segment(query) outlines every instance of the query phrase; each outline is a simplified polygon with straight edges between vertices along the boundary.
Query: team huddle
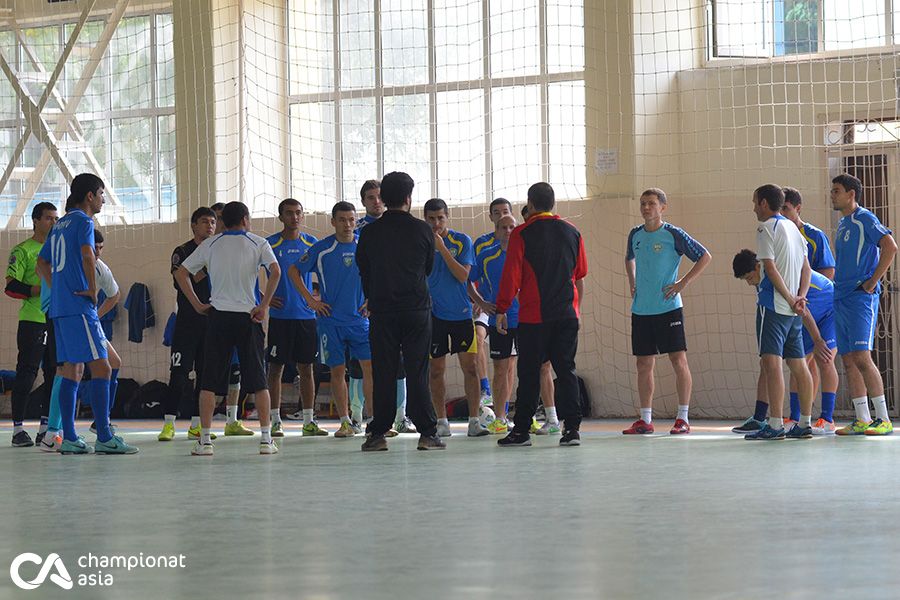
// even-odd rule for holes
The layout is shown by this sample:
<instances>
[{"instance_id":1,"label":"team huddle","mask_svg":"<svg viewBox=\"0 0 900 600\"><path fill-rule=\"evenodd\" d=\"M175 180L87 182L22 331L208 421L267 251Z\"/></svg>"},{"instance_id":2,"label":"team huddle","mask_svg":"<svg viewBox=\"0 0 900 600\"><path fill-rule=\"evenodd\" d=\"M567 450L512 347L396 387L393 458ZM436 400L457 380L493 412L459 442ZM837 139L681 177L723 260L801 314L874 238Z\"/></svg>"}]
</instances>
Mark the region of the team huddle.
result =
<instances>
[{"instance_id":1,"label":"team huddle","mask_svg":"<svg viewBox=\"0 0 900 600\"><path fill-rule=\"evenodd\" d=\"M191 216L192 239L174 249L170 263L177 304L161 442L174 440L176 416L190 405L192 455L213 455L212 419L217 397L225 397L227 420L223 435L254 436L238 417L238 390L253 395L259 418L261 455L279 452L273 438L284 437L281 410L282 382L286 364L298 369L303 436L329 436L314 419L315 364L329 367L332 400L341 422L333 437L347 439L366 432L363 450L387 450L386 437L419 432L419 450L441 449L450 433L445 384L447 355L456 354L463 376L470 438L502 433L501 446L530 446L530 434L561 434L560 445L578 445L581 418L574 362L587 264L583 241L575 228L553 215L553 189L545 182L530 187L520 226L507 199L492 200L488 210L494 229L474 240L449 227L450 211L444 200L433 198L424 205L424 223L409 215L413 180L403 173L390 173L384 181L366 180L359 193L366 215L359 220L353 203L337 202L330 212L334 233L320 240L301 230L305 214L301 203L289 197L277 205L282 231L265 239L251 232L249 209L239 201L198 208ZM756 327L760 364L755 414L733 430L752 440L804 439L817 435L885 435L892 432L880 374L872 359L882 277L896 254L896 242L874 214L859 205L863 185L846 173L832 180L832 207L842 213L833 251L825 233L800 219L802 197L796 189L764 184L753 193L753 208L758 220L757 251L741 250L733 259L733 275L758 289ZM33 211L34 236L12 249L6 280L6 295L22 300L17 337L19 351L13 397L13 446L37 446L46 452L136 454L109 422L121 362L100 321L115 305L120 293L110 270L100 258L104 241L92 222L104 203L104 183L91 173L74 178L63 218L51 203L39 203ZM670 434L690 434L688 414L692 389L681 293L712 262L710 253L686 232L662 220L669 202L663 189L650 188L639 198L643 224L629 232L624 263L632 297L632 349L637 363L640 416L623 434L653 434L652 407L656 356L668 353L676 375L678 412ZM41 426L35 441L22 427L28 399L39 368L52 386L41 406ZM857 418L838 430L833 417L838 380L834 352L841 356ZM92 448L75 429L77 394L86 370L96 438ZM790 416L783 417L783 360L790 369ZM821 385L821 415L812 423L813 394ZM683 277L678 277L682 256L695 263ZM544 424L534 418L539 400L545 408ZM488 356L493 364L493 380L488 380ZM515 406L514 426L509 420L510 404Z\"/></svg>"}]
</instances>

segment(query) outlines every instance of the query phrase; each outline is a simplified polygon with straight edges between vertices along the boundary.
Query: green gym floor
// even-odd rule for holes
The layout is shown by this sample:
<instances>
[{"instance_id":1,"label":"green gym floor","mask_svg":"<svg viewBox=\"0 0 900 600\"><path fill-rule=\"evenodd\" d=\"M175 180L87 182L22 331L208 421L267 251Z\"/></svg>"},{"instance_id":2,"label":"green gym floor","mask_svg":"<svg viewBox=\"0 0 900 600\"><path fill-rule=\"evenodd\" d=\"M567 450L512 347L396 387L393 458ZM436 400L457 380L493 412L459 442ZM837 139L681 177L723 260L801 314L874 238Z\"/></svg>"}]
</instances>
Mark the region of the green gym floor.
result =
<instances>
[{"instance_id":1,"label":"green gym floor","mask_svg":"<svg viewBox=\"0 0 900 600\"><path fill-rule=\"evenodd\" d=\"M416 452L414 434L389 440L389 452L364 454L358 450L363 439L300 438L298 424L289 421L279 456L258 456L255 438L218 438L215 457L192 457L182 421L176 442L157 443L158 422L120 422L120 433L142 450L138 456L62 456L7 446L11 429L0 429L2 477L2 598L310 598L314 599L647 598L895 598L900 596L900 435L882 438L819 438L808 441L746 442L730 432L731 422L696 422L691 436L625 437L618 433L625 421L586 422L581 448L558 448L558 436L535 438L533 448L498 449L495 438L466 439L463 424L456 424L445 452ZM25 552L59 554L74 582L74 590L62 591L48 577L36 592L19 591L6 571L16 556ZM79 559L88 555L185 555L185 568L81 568ZM40 567L26 562L18 572L25 581L36 580ZM79 586L98 572L111 586Z\"/></svg>"}]
</instances>

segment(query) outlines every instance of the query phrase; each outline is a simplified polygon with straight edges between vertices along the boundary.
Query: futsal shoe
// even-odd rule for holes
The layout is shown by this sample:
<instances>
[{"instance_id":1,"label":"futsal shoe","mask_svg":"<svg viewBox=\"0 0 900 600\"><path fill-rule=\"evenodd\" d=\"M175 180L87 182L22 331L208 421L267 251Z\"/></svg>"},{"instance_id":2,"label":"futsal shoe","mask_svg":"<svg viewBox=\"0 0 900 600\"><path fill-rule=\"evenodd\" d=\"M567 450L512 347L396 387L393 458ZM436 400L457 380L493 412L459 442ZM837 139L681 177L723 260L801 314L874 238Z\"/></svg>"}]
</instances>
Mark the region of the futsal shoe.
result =
<instances>
[{"instance_id":1,"label":"futsal shoe","mask_svg":"<svg viewBox=\"0 0 900 600\"><path fill-rule=\"evenodd\" d=\"M303 420L302 410L299 410L293 413L287 414L284 417L285 420L299 421Z\"/></svg>"},{"instance_id":2,"label":"futsal shoe","mask_svg":"<svg viewBox=\"0 0 900 600\"><path fill-rule=\"evenodd\" d=\"M648 423L639 418L638 420L633 423L630 428L623 430L622 433L626 435L635 435L652 434L655 430L652 423Z\"/></svg>"},{"instance_id":3,"label":"futsal shoe","mask_svg":"<svg viewBox=\"0 0 900 600\"><path fill-rule=\"evenodd\" d=\"M736 427L732 428L732 432L738 434L745 434L757 432L767 425L765 420L756 420L752 415L740 425Z\"/></svg>"},{"instance_id":4,"label":"futsal shoe","mask_svg":"<svg viewBox=\"0 0 900 600\"><path fill-rule=\"evenodd\" d=\"M231 423L226 423L224 430L224 436L252 436L256 433L245 427L241 420L236 420ZM197 433L199 437L199 431Z\"/></svg>"},{"instance_id":5,"label":"futsal shoe","mask_svg":"<svg viewBox=\"0 0 900 600\"><path fill-rule=\"evenodd\" d=\"M774 429L767 424L763 428L756 432L745 435L744 439L754 441L760 440L767 441L771 441L784 440L786 434L784 428Z\"/></svg>"},{"instance_id":6,"label":"futsal shoe","mask_svg":"<svg viewBox=\"0 0 900 600\"><path fill-rule=\"evenodd\" d=\"M561 427L559 423L550 423L549 421L545 421L543 425L534 432L535 434L540 435L556 435L561 433Z\"/></svg>"},{"instance_id":7,"label":"futsal shoe","mask_svg":"<svg viewBox=\"0 0 900 600\"><path fill-rule=\"evenodd\" d=\"M506 436L498 440L498 445L502 447L518 447L531 446L532 444L529 433L520 433L513 430Z\"/></svg>"},{"instance_id":8,"label":"futsal shoe","mask_svg":"<svg viewBox=\"0 0 900 600\"><path fill-rule=\"evenodd\" d=\"M261 442L259 448L259 453L262 455L272 455L277 454L279 450L274 441L270 440L267 442Z\"/></svg>"},{"instance_id":9,"label":"futsal shoe","mask_svg":"<svg viewBox=\"0 0 900 600\"><path fill-rule=\"evenodd\" d=\"M508 433L508 423L501 419L496 419L488 425L488 431L492 434L503 434Z\"/></svg>"},{"instance_id":10,"label":"futsal shoe","mask_svg":"<svg viewBox=\"0 0 900 600\"><path fill-rule=\"evenodd\" d=\"M562 433L559 443L560 446L581 446L580 434L578 430L568 430Z\"/></svg>"},{"instance_id":11,"label":"futsal shoe","mask_svg":"<svg viewBox=\"0 0 900 600\"><path fill-rule=\"evenodd\" d=\"M468 429L467 434L468 437L480 437L490 435L490 431L486 428L478 421L470 421L468 425Z\"/></svg>"},{"instance_id":12,"label":"futsal shoe","mask_svg":"<svg viewBox=\"0 0 900 600\"><path fill-rule=\"evenodd\" d=\"M834 423L828 421L823 418L819 418L813 425L811 429L814 436L821 436L834 434L836 429Z\"/></svg>"},{"instance_id":13,"label":"futsal shoe","mask_svg":"<svg viewBox=\"0 0 900 600\"><path fill-rule=\"evenodd\" d=\"M801 426L796 421L791 429L786 432L785 437L787 439L810 439L813 437L812 428L808 426Z\"/></svg>"},{"instance_id":14,"label":"futsal shoe","mask_svg":"<svg viewBox=\"0 0 900 600\"><path fill-rule=\"evenodd\" d=\"M430 450L442 450L446 449L446 443L441 438L436 435L429 436L421 435L417 446L417 450L427 451Z\"/></svg>"},{"instance_id":15,"label":"futsal shoe","mask_svg":"<svg viewBox=\"0 0 900 600\"><path fill-rule=\"evenodd\" d=\"M451 437L452 433L450 428L449 423L445 424L439 422L437 425L436 435L440 437Z\"/></svg>"},{"instance_id":16,"label":"futsal shoe","mask_svg":"<svg viewBox=\"0 0 900 600\"><path fill-rule=\"evenodd\" d=\"M351 424L350 422L351 427L355 434L360 434L364 431L362 426L358 421L351 419Z\"/></svg>"},{"instance_id":17,"label":"futsal shoe","mask_svg":"<svg viewBox=\"0 0 900 600\"><path fill-rule=\"evenodd\" d=\"M396 430L392 429L390 429L384 434L386 438L390 438L397 437L399 434Z\"/></svg>"},{"instance_id":18,"label":"futsal shoe","mask_svg":"<svg viewBox=\"0 0 900 600\"><path fill-rule=\"evenodd\" d=\"M273 422L271 425L271 437L284 437L283 427L281 422Z\"/></svg>"},{"instance_id":19,"label":"futsal shoe","mask_svg":"<svg viewBox=\"0 0 900 600\"><path fill-rule=\"evenodd\" d=\"M80 437L75 441L63 440L60 446L59 453L66 455L72 455L91 454L93 453L93 449L87 445L83 439Z\"/></svg>"},{"instance_id":20,"label":"futsal shoe","mask_svg":"<svg viewBox=\"0 0 900 600\"><path fill-rule=\"evenodd\" d=\"M164 442L165 441L171 441L174 439L175 433L174 423L165 422L162 431L158 435L158 441Z\"/></svg>"},{"instance_id":21,"label":"futsal shoe","mask_svg":"<svg viewBox=\"0 0 900 600\"><path fill-rule=\"evenodd\" d=\"M311 421L310 423L303 425L302 432L302 436L328 436L329 432L319 427L315 421Z\"/></svg>"},{"instance_id":22,"label":"futsal shoe","mask_svg":"<svg viewBox=\"0 0 900 600\"><path fill-rule=\"evenodd\" d=\"M484 392L483 391L481 395L480 402L481 406L488 407L493 407L493 399L491 394Z\"/></svg>"},{"instance_id":23,"label":"futsal shoe","mask_svg":"<svg viewBox=\"0 0 900 600\"><path fill-rule=\"evenodd\" d=\"M867 422L855 419L852 423L835 431L835 434L839 436L864 435L871 422Z\"/></svg>"},{"instance_id":24,"label":"futsal shoe","mask_svg":"<svg viewBox=\"0 0 900 600\"><path fill-rule=\"evenodd\" d=\"M115 435L105 442L103 442L98 439L95 443L95 453L100 454L121 454L126 455L135 454L139 452L138 448L127 443L119 436Z\"/></svg>"},{"instance_id":25,"label":"futsal shoe","mask_svg":"<svg viewBox=\"0 0 900 600\"><path fill-rule=\"evenodd\" d=\"M34 445L39 446L45 437L47 432L46 431L40 431L36 436L34 440Z\"/></svg>"},{"instance_id":26,"label":"futsal shoe","mask_svg":"<svg viewBox=\"0 0 900 600\"><path fill-rule=\"evenodd\" d=\"M16 447L30 447L35 445L31 437L27 432L23 430L15 434L12 438L11 446Z\"/></svg>"},{"instance_id":27,"label":"futsal shoe","mask_svg":"<svg viewBox=\"0 0 900 600\"><path fill-rule=\"evenodd\" d=\"M413 434L418 433L411 421L408 417L404 417L401 421L396 422L394 425L394 429L399 433L409 433Z\"/></svg>"},{"instance_id":28,"label":"futsal shoe","mask_svg":"<svg viewBox=\"0 0 900 600\"><path fill-rule=\"evenodd\" d=\"M334 437L337 438L347 438L354 437L355 433L349 421L343 421L340 426L339 430L335 432Z\"/></svg>"},{"instance_id":29,"label":"futsal shoe","mask_svg":"<svg viewBox=\"0 0 900 600\"><path fill-rule=\"evenodd\" d=\"M876 418L863 433L868 436L879 436L890 435L893 431L892 423L888 420L884 420Z\"/></svg>"},{"instance_id":30,"label":"futsal shoe","mask_svg":"<svg viewBox=\"0 0 900 600\"><path fill-rule=\"evenodd\" d=\"M362 445L360 449L364 452L383 451L387 451L388 447L384 435L370 435Z\"/></svg>"},{"instance_id":31,"label":"futsal shoe","mask_svg":"<svg viewBox=\"0 0 900 600\"><path fill-rule=\"evenodd\" d=\"M62 437L58 434L54 434L51 436L49 435L45 436L37 446L42 451L50 453L55 453L59 452L62 442Z\"/></svg>"},{"instance_id":32,"label":"futsal shoe","mask_svg":"<svg viewBox=\"0 0 900 600\"><path fill-rule=\"evenodd\" d=\"M187 433L188 439L193 440L201 440L201 427L190 427ZM217 435L211 432L210 433L210 439L212 440L217 438ZM253 435L252 431L248 434L247 433L241 434L231 434L233 435ZM238 420L237 423L241 423ZM225 429L227 430L227 424ZM226 431L226 435L230 435L227 433Z\"/></svg>"},{"instance_id":33,"label":"futsal shoe","mask_svg":"<svg viewBox=\"0 0 900 600\"><path fill-rule=\"evenodd\" d=\"M110 434L115 435L117 431L117 427L111 423L109 425ZM92 422L89 429L91 433L96 435L97 433L96 427L96 423Z\"/></svg>"},{"instance_id":34,"label":"futsal shoe","mask_svg":"<svg viewBox=\"0 0 900 600\"><path fill-rule=\"evenodd\" d=\"M676 420L673 426L670 430L670 435L690 434L691 430L689 423L682 419L676 419Z\"/></svg>"},{"instance_id":35,"label":"futsal shoe","mask_svg":"<svg viewBox=\"0 0 900 600\"><path fill-rule=\"evenodd\" d=\"M785 431L789 431L794 425L798 423L799 422L788 417L784 418L783 419L783 427Z\"/></svg>"},{"instance_id":36,"label":"futsal shoe","mask_svg":"<svg viewBox=\"0 0 900 600\"><path fill-rule=\"evenodd\" d=\"M214 448L213 444L209 443L205 444L199 441L198 441L192 449L191 454L195 456L214 456Z\"/></svg>"}]
</instances>

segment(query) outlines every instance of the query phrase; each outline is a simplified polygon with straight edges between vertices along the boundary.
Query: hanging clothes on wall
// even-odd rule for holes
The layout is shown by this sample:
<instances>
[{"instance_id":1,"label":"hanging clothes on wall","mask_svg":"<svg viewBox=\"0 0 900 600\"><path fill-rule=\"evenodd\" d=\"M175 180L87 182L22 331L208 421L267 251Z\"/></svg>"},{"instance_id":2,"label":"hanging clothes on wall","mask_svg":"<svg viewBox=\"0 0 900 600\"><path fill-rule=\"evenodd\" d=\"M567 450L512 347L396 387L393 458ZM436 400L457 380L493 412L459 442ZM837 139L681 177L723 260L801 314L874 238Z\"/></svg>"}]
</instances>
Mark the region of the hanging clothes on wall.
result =
<instances>
[{"instance_id":1,"label":"hanging clothes on wall","mask_svg":"<svg viewBox=\"0 0 900 600\"><path fill-rule=\"evenodd\" d=\"M130 289L124 305L125 309L129 311L129 318L128 316L129 328L128 339L133 342L140 343L143 341L143 333L144 329L155 326L155 317L150 297L149 288L144 283L134 283Z\"/></svg>"}]
</instances>

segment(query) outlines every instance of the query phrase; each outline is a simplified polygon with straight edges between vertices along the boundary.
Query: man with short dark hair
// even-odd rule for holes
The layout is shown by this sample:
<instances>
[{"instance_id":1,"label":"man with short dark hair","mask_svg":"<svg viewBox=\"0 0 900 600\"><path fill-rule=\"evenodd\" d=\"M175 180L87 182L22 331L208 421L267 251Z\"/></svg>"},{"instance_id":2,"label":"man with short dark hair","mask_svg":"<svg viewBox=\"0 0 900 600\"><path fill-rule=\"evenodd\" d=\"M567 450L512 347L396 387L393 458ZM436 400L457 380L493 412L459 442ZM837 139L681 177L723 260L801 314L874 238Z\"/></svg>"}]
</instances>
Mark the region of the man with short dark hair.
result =
<instances>
[{"instance_id":1,"label":"man with short dark hair","mask_svg":"<svg viewBox=\"0 0 900 600\"><path fill-rule=\"evenodd\" d=\"M508 326L507 314L516 296L520 304L518 335L518 384L514 429L497 443L502 446L531 446L529 431L537 404L541 365L548 357L557 375L556 406L565 428L559 443L562 447L580 445L581 412L579 387L575 369L583 280L587 273L587 261L582 236L575 227L551 213L555 204L554 191L549 184L542 182L531 186L528 191L528 220L512 232L496 305L496 327L499 333L505 333Z\"/></svg>"},{"instance_id":2,"label":"man with short dark hair","mask_svg":"<svg viewBox=\"0 0 900 600\"><path fill-rule=\"evenodd\" d=\"M360 229L380 218L385 211L385 206L381 199L381 182L375 179L371 179L364 182L360 190L360 197L366 214L357 221L356 228Z\"/></svg>"},{"instance_id":3,"label":"man with short dark hair","mask_svg":"<svg viewBox=\"0 0 900 600\"><path fill-rule=\"evenodd\" d=\"M175 434L175 422L180 403L187 394L191 394L191 423L188 433L189 439L200 439L199 397L203 360L203 344L206 334L207 316L196 311L179 287L174 275L178 268L197 248L201 243L213 235L216 229L217 219L214 210L201 206L191 214L191 225L192 239L180 245L172 251L170 272L177 295L176 300L177 311L170 354L169 391L164 408L164 426L158 437L158 441L173 441ZM210 295L210 283L206 269L201 269L191 279L191 284L201 303L208 304ZM192 370L195 374L194 390L190 390L189 377Z\"/></svg>"},{"instance_id":4,"label":"man with short dark hair","mask_svg":"<svg viewBox=\"0 0 900 600\"><path fill-rule=\"evenodd\" d=\"M876 215L859 204L862 198L862 182L850 174L841 174L833 179L830 193L833 208L842 214L835 237L836 261L834 303L838 354L842 357L848 389L854 405L856 419L851 424L836 431L837 435L888 435L894 430L888 414L882 377L872 358L875 334L877 327L882 278L892 263L897 251L897 245L889 229L884 227ZM875 420L871 419L868 403L870 398L875 408Z\"/></svg>"},{"instance_id":5,"label":"man with short dark hair","mask_svg":"<svg viewBox=\"0 0 900 600\"><path fill-rule=\"evenodd\" d=\"M264 361L264 338L262 323L277 287L281 271L270 245L265 239L250 232L250 215L245 204L231 201L222 210L225 231L206 240L180 265L175 275L181 289L197 313L209 313L204 348L204 362L200 396L201 438L192 450L192 455L211 456L214 452L210 432L216 394L224 395L228 385L230 361L233 348L237 347L245 390L255 394L261 432L260 454L275 454L279 450L272 441L269 418L270 404ZM210 304L202 303L194 291L190 281L191 277L203 268L207 269L211 285ZM269 274L263 295L257 300L257 283L260 267L266 268Z\"/></svg>"},{"instance_id":6,"label":"man with short dark hair","mask_svg":"<svg viewBox=\"0 0 900 600\"><path fill-rule=\"evenodd\" d=\"M317 241L315 237L299 230L305 217L302 203L292 198L287 198L278 205L279 219L283 225L282 231L267 238L285 276L280 280L272 301L268 329L266 358L269 366L268 379L272 405L272 437L284 437L280 412L282 379L285 364L295 364L300 380L300 396L303 420L302 436L327 436L328 432L318 426L314 419L315 384L313 374L313 364L316 360L318 350L315 312L288 279L287 272ZM311 287L310 273L304 273L303 281L307 288Z\"/></svg>"},{"instance_id":7,"label":"man with short dark hair","mask_svg":"<svg viewBox=\"0 0 900 600\"><path fill-rule=\"evenodd\" d=\"M426 279L432 270L435 250L435 237L429 226L409 213L414 182L408 174L394 171L383 178L380 192L387 210L381 218L365 227L360 233L356 257L370 318L370 341L373 365L373 420L369 425L370 436L362 446L363 451L387 450L385 435L390 429L396 410L396 375L402 354L407 374L407 411L420 435L418 450L445 449L445 444L436 434L436 421L429 388L429 346L431 338L431 302Z\"/></svg>"},{"instance_id":8,"label":"man with short dark hair","mask_svg":"<svg viewBox=\"0 0 900 600\"><path fill-rule=\"evenodd\" d=\"M37 435L37 444L42 441L48 423L50 386L55 377L56 365L48 352L48 330L47 319L41 308L41 281L35 269L38 255L52 228L58 219L57 207L50 202L40 202L32 210L33 235L28 239L16 245L10 252L6 274L5 294L21 302L16 340L18 350L15 382L12 389L13 447L30 447L35 443L24 429L23 424L31 392L39 368L43 365L45 388L42 393L40 430Z\"/></svg>"}]
</instances>

